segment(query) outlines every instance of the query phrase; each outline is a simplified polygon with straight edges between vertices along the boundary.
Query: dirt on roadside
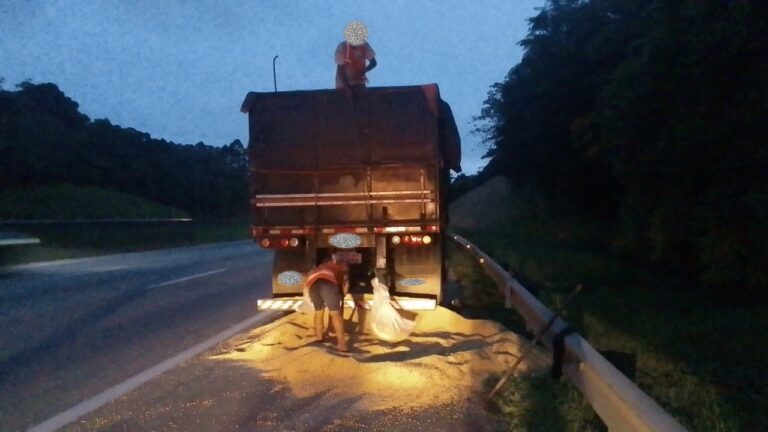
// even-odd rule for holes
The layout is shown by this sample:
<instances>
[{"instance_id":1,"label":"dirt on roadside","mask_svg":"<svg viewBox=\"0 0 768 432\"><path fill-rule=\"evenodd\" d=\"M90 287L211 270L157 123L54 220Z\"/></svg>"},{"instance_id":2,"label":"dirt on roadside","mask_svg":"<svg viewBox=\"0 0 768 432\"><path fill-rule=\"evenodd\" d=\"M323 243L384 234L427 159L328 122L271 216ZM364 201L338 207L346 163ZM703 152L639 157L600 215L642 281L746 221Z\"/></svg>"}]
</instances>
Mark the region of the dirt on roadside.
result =
<instances>
[{"instance_id":1,"label":"dirt on roadside","mask_svg":"<svg viewBox=\"0 0 768 432\"><path fill-rule=\"evenodd\" d=\"M526 340L492 321L466 319L443 307L434 311L417 314L415 331L407 340L395 344L378 341L367 331L365 311L347 312L347 329L351 336L350 353L340 353L333 348L336 336L330 335L323 344L314 342L310 315L291 314L230 341L218 350L199 357L167 373L113 402L65 429L122 431L145 430L225 431L234 430L273 431L420 430L505 430L505 421L487 410L483 402L489 375L502 373L516 360ZM534 351L520 367L519 374L545 373L549 362L543 351Z\"/></svg>"}]
</instances>

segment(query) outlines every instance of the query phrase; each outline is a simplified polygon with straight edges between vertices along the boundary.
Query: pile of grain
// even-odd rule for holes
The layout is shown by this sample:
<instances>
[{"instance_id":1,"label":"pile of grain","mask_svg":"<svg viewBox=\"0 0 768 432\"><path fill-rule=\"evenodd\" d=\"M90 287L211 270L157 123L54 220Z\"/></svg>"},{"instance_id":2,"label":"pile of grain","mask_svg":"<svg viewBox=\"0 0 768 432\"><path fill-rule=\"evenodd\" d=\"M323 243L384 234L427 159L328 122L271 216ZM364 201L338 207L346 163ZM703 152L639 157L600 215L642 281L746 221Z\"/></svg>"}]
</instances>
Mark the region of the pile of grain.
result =
<instances>
[{"instance_id":1,"label":"pile of grain","mask_svg":"<svg viewBox=\"0 0 768 432\"><path fill-rule=\"evenodd\" d=\"M492 373L502 373L515 361L525 343L524 339L494 322L482 320L468 320L443 307L431 312L418 313L415 331L407 340L394 344L377 341L365 328L366 314L363 310L353 314L346 312L348 330L351 334L350 354L337 353L332 347L336 337L330 336L324 344L314 343L310 315L292 314L254 331L233 350L214 357L221 361L232 361L257 369L262 376L273 380L299 398L322 394L325 405L353 400L352 409L370 411L396 409L401 411L420 410L447 404L464 404L471 400L481 400L482 383ZM541 373L547 367L548 359L542 351L536 351L519 367L520 374Z\"/></svg>"}]
</instances>

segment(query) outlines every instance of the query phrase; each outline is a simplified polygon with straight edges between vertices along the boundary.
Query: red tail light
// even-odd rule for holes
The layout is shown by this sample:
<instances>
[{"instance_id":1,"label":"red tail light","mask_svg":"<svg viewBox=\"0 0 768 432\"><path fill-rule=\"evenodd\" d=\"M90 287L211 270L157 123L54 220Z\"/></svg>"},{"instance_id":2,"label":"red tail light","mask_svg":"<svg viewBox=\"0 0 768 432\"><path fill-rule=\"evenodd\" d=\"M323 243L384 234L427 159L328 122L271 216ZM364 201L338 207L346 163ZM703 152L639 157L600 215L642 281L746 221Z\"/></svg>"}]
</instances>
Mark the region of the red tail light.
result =
<instances>
[{"instance_id":1,"label":"red tail light","mask_svg":"<svg viewBox=\"0 0 768 432\"><path fill-rule=\"evenodd\" d=\"M294 248L299 246L302 241L300 237L280 238L274 238L264 237L259 240L259 243L262 248Z\"/></svg>"},{"instance_id":2,"label":"red tail light","mask_svg":"<svg viewBox=\"0 0 768 432\"><path fill-rule=\"evenodd\" d=\"M429 245L433 242L432 236L426 235L407 235L402 237L398 236L392 236L392 244L397 245L401 244L407 246L415 247Z\"/></svg>"}]
</instances>

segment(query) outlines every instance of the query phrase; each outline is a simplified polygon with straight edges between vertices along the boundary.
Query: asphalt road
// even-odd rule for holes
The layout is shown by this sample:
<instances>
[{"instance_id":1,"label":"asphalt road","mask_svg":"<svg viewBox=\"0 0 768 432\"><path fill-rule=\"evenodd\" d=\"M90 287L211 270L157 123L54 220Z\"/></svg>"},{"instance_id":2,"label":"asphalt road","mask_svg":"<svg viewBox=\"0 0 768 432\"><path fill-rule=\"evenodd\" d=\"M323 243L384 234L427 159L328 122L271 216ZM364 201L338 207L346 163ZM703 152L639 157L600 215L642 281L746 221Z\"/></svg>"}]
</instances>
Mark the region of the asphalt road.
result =
<instances>
[{"instance_id":1,"label":"asphalt road","mask_svg":"<svg viewBox=\"0 0 768 432\"><path fill-rule=\"evenodd\" d=\"M269 296L272 253L262 250L249 241L244 241L139 253L123 254L20 266L0 271L0 431L24 430L151 367L255 314L257 298Z\"/></svg>"}]
</instances>

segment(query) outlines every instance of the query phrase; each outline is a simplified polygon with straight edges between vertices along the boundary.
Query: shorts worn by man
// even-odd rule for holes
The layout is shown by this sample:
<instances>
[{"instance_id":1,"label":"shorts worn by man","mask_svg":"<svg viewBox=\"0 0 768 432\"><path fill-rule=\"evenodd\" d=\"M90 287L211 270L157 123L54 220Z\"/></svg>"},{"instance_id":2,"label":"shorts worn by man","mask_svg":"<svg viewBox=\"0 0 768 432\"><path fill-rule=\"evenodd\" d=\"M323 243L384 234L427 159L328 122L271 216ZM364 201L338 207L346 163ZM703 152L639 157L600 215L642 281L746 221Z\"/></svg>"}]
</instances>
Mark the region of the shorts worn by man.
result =
<instances>
[{"instance_id":1,"label":"shorts worn by man","mask_svg":"<svg viewBox=\"0 0 768 432\"><path fill-rule=\"evenodd\" d=\"M318 342L323 340L324 321L323 317L325 307L329 310L330 319L337 337L337 350L342 351L347 351L347 346L343 323L343 298L348 287L347 274L348 270L345 264L337 263L331 256L307 275L306 286L315 311L314 324L315 335Z\"/></svg>"}]
</instances>

